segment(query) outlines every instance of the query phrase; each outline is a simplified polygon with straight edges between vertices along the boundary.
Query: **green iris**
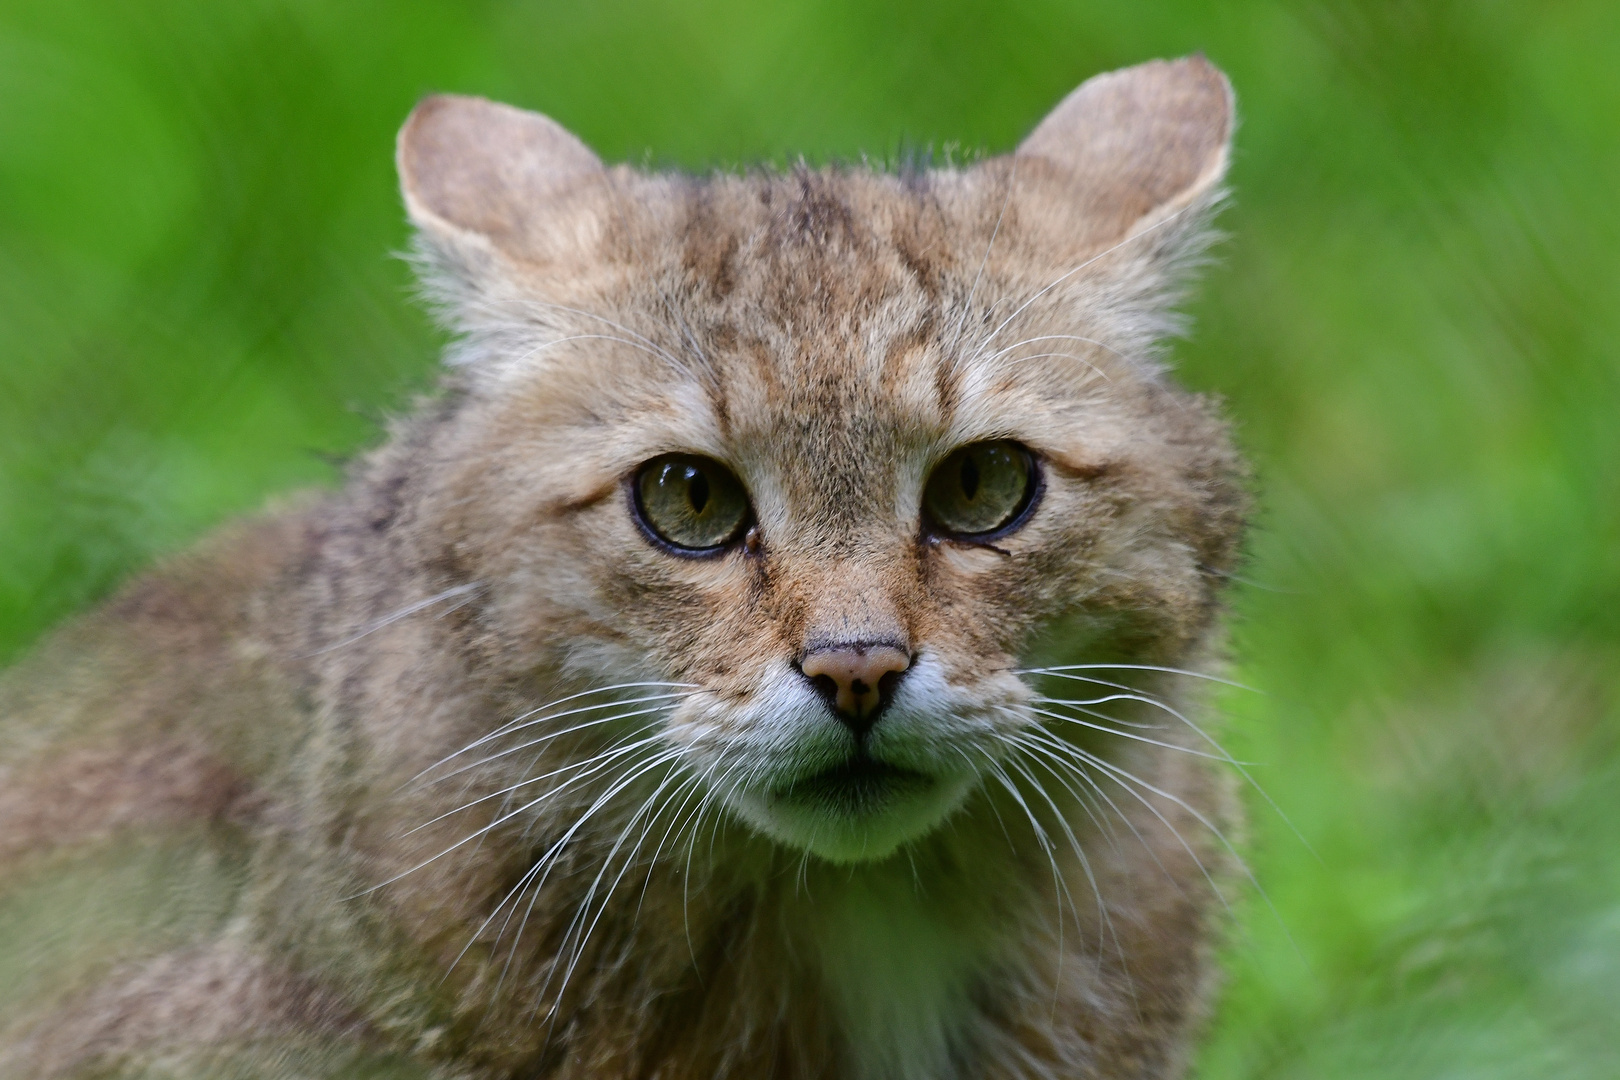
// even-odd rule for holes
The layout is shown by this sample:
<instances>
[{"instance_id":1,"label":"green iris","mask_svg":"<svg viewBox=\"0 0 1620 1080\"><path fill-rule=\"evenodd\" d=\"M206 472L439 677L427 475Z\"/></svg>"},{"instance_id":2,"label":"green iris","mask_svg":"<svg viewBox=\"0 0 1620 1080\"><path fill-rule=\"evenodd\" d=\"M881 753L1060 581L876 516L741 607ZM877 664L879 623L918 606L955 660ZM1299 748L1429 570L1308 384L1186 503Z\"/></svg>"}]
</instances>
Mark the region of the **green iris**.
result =
<instances>
[{"instance_id":1,"label":"green iris","mask_svg":"<svg viewBox=\"0 0 1620 1080\"><path fill-rule=\"evenodd\" d=\"M672 454L653 459L642 466L634 478L635 504L644 524L657 537L673 547L693 551L711 551L726 546L737 538L751 518L748 496L735 474L715 460L692 455Z\"/></svg>"},{"instance_id":2,"label":"green iris","mask_svg":"<svg viewBox=\"0 0 1620 1080\"><path fill-rule=\"evenodd\" d=\"M924 491L923 508L930 525L946 534L965 537L994 533L1014 521L1028 506L1035 489L1035 471L1030 453L1017 443L1003 440L977 443L958 448L934 470Z\"/></svg>"}]
</instances>

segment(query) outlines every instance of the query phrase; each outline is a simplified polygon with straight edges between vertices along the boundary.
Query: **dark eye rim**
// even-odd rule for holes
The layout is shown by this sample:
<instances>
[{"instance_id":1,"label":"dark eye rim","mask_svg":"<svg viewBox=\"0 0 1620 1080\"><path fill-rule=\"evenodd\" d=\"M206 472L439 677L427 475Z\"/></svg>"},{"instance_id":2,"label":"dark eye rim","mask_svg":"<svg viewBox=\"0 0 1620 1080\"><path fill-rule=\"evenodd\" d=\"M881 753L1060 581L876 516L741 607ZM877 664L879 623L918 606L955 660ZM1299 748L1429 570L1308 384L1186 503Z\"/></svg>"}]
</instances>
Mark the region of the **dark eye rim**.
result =
<instances>
[{"instance_id":1,"label":"dark eye rim","mask_svg":"<svg viewBox=\"0 0 1620 1080\"><path fill-rule=\"evenodd\" d=\"M993 529L981 532L965 533L948 529L929 515L925 499L921 508L923 532L929 538L967 544L988 545L1021 529L1030 519L1038 507L1045 492L1046 482L1040 456L1022 443L1014 439L985 439L957 446L935 464L925 481L924 491L932 479L936 470L957 453L974 446L999 443L1015 447L1024 459L1030 480L1019 506L1007 520Z\"/></svg>"},{"instance_id":2,"label":"dark eye rim","mask_svg":"<svg viewBox=\"0 0 1620 1080\"><path fill-rule=\"evenodd\" d=\"M645 538L650 544L666 553L680 558L701 560L718 558L732 550L741 547L749 532L756 524L754 510L745 485L730 467L707 455L677 451L656 455L641 462L625 477L624 484L631 517ZM656 464L671 459L685 459L708 463L723 469L732 476L743 491L747 506L747 511L732 534L721 544L703 548L694 548L677 544L660 535L652 524L643 504L638 481L646 470Z\"/></svg>"}]
</instances>

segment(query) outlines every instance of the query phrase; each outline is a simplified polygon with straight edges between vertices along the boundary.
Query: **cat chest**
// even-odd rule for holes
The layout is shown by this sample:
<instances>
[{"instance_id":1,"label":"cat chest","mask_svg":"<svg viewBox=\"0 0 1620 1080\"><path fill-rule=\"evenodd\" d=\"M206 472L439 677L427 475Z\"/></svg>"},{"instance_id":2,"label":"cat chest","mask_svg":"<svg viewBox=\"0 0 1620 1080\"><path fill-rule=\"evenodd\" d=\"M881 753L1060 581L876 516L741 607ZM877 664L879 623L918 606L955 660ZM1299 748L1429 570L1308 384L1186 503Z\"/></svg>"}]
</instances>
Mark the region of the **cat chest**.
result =
<instances>
[{"instance_id":1,"label":"cat chest","mask_svg":"<svg viewBox=\"0 0 1620 1080\"><path fill-rule=\"evenodd\" d=\"M971 1055L978 1015L970 992L989 964L992 943L984 930L960 925L917 903L882 904L877 897L855 895L826 904L814 923L821 978L846 1056L850 1080L945 1080L959 1075L959 1065Z\"/></svg>"}]
</instances>

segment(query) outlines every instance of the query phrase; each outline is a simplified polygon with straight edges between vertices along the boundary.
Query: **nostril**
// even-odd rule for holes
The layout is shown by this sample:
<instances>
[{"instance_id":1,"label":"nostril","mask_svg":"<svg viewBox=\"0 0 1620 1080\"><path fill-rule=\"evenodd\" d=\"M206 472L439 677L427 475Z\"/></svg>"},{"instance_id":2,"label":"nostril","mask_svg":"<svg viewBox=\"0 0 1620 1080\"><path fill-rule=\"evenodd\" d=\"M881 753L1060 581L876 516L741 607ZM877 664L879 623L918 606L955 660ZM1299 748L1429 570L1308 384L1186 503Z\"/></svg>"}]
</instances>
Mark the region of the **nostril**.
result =
<instances>
[{"instance_id":1,"label":"nostril","mask_svg":"<svg viewBox=\"0 0 1620 1080\"><path fill-rule=\"evenodd\" d=\"M828 702L829 706L835 705L839 687L835 679L828 675L823 674L810 677L810 681L815 690Z\"/></svg>"},{"instance_id":2,"label":"nostril","mask_svg":"<svg viewBox=\"0 0 1620 1080\"><path fill-rule=\"evenodd\" d=\"M880 697L886 702L895 692L905 672L904 670L892 670L882 674L878 681L878 689Z\"/></svg>"}]
</instances>

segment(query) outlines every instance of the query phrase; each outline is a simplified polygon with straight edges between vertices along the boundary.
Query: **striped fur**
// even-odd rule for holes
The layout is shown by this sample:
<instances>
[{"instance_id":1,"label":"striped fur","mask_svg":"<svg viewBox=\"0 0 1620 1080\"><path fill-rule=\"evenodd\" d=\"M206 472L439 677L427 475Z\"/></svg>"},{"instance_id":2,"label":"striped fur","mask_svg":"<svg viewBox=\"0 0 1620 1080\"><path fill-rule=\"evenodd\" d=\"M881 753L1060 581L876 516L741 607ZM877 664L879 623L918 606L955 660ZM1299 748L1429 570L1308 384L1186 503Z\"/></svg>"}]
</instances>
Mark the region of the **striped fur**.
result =
<instances>
[{"instance_id":1,"label":"striped fur","mask_svg":"<svg viewBox=\"0 0 1620 1080\"><path fill-rule=\"evenodd\" d=\"M1219 661L1218 583L1234 563L1244 514L1243 471L1212 405L1173 386L1157 355L1184 272L1203 250L1232 122L1225 79L1199 59L1101 76L1061 105L1017 154L964 168L891 174L849 167L699 178L610 169L545 118L466 99L433 99L406 126L399 160L428 286L459 336L443 386L358 466L342 491L285 504L170 561L56 636L0 681L0 1076L29 1080L123 1077L702 1078L1139 1078L1179 1076L1213 981L1209 955L1236 822L1228 771L1200 730L1203 674ZM790 666L820 634L900 634L917 659L873 743L959 778L933 816L867 858L779 842L748 815L750 785L832 735ZM650 544L632 522L624 482L639 462L669 451L701 452L731 464L754 498L758 537L716 560L680 560ZM1028 525L987 547L918 537L917 504L927 470L954 446L991 437L1020 439L1041 459L1044 489Z\"/></svg>"}]
</instances>

